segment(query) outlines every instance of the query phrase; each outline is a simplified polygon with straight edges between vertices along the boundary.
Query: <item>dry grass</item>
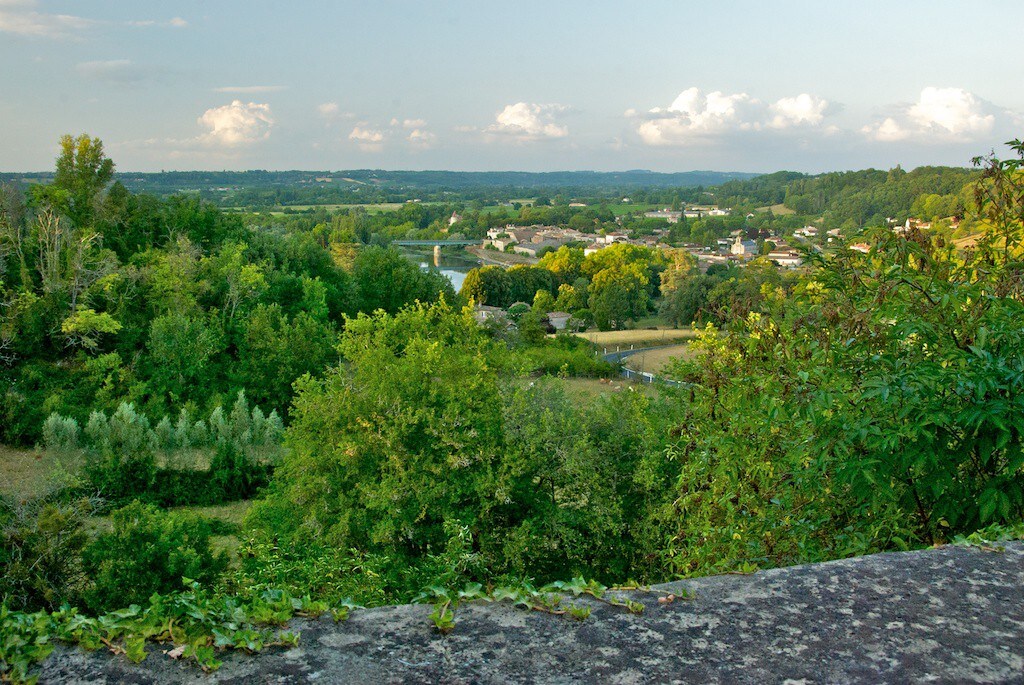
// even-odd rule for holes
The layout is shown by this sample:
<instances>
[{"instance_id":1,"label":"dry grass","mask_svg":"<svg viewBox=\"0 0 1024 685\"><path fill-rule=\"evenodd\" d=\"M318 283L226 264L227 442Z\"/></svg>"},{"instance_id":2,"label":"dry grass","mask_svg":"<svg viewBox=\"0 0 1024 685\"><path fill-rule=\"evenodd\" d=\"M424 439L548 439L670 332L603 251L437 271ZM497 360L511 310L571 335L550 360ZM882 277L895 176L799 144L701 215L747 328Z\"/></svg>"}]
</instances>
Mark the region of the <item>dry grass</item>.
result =
<instances>
[{"instance_id":1,"label":"dry grass","mask_svg":"<svg viewBox=\"0 0 1024 685\"><path fill-rule=\"evenodd\" d=\"M600 379L586 378L570 378L562 380L569 396L575 399L578 404L590 403L604 396L616 393L627 392L639 392L653 398L658 391L657 387L650 384L634 382L623 378Z\"/></svg>"},{"instance_id":2,"label":"dry grass","mask_svg":"<svg viewBox=\"0 0 1024 685\"><path fill-rule=\"evenodd\" d=\"M176 507L174 511L187 511L201 515L205 517L218 520L235 525L241 525L245 517L253 502L249 500L242 500L225 504L208 506Z\"/></svg>"},{"instance_id":3,"label":"dry grass","mask_svg":"<svg viewBox=\"0 0 1024 685\"><path fill-rule=\"evenodd\" d=\"M648 347L668 345L674 342L692 339L697 336L691 328L674 329L664 328L655 330L640 329L617 331L591 332L584 332L577 335L602 348L608 348L608 352L615 351L616 347L628 349L630 345L637 347Z\"/></svg>"},{"instance_id":4,"label":"dry grass","mask_svg":"<svg viewBox=\"0 0 1024 685\"><path fill-rule=\"evenodd\" d=\"M788 208L783 204L776 204L771 206L760 207L755 211L762 212L766 212L771 210L774 215L779 216L791 215L797 213L793 210Z\"/></svg>"},{"instance_id":5,"label":"dry grass","mask_svg":"<svg viewBox=\"0 0 1024 685\"><path fill-rule=\"evenodd\" d=\"M55 479L62 478L61 474L73 473L77 470L79 459L77 455L66 455L59 457L46 452L29 449L23 449L0 445L0 495L21 499L27 499L44 495L54 484Z\"/></svg>"},{"instance_id":6,"label":"dry grass","mask_svg":"<svg viewBox=\"0 0 1024 685\"><path fill-rule=\"evenodd\" d=\"M689 344L682 344L643 352L627 357L624 361L624 365L628 368L635 371L651 373L657 376L662 375L665 366L675 359L681 357L687 357L690 353Z\"/></svg>"}]
</instances>

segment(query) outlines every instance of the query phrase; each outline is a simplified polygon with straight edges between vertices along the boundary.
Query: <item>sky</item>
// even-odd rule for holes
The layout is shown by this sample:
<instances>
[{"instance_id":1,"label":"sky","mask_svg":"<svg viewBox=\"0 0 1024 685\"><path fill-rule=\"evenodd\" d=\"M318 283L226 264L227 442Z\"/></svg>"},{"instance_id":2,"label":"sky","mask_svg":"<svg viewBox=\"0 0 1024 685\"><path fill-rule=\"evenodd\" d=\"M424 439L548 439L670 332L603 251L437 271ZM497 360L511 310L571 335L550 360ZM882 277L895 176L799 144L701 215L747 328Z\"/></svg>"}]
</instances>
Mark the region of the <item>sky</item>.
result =
<instances>
[{"instance_id":1,"label":"sky","mask_svg":"<svg viewBox=\"0 0 1024 685\"><path fill-rule=\"evenodd\" d=\"M1004 142L1024 135L1024 59L1018 50L1024 7L1020 0L820 1L561 0L502 2L487 0L238 1L0 0L0 171L52 169L60 135L86 132L102 139L107 153L122 171L257 169L341 170L358 168L476 170L822 171L932 164L967 166L973 156L1005 152Z\"/></svg>"}]
</instances>

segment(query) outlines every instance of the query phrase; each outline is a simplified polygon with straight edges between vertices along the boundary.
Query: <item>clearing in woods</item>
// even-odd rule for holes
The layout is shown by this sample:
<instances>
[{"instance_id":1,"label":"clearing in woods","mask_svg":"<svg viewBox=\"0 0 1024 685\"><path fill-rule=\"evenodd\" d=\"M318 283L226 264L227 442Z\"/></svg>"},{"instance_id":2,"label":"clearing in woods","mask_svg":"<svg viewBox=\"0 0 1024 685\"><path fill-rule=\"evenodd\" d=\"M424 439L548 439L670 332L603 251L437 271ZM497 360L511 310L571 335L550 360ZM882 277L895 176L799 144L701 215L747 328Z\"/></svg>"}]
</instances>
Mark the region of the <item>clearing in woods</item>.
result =
<instances>
[{"instance_id":1,"label":"clearing in woods","mask_svg":"<svg viewBox=\"0 0 1024 685\"><path fill-rule=\"evenodd\" d=\"M46 494L53 484L55 479L60 479L62 474L74 473L77 469L77 457L58 457L43 450L25 449L0 445L0 495L20 499L28 499Z\"/></svg>"}]
</instances>

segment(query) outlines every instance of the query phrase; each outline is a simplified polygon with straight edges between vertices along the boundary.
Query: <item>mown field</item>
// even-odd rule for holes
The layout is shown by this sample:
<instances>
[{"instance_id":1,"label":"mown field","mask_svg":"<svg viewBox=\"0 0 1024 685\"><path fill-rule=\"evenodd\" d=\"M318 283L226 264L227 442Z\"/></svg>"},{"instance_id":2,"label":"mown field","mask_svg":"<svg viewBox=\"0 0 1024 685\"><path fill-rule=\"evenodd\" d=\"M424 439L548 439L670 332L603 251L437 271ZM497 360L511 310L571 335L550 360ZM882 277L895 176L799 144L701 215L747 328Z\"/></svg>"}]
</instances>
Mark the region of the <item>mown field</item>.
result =
<instances>
[{"instance_id":1,"label":"mown field","mask_svg":"<svg viewBox=\"0 0 1024 685\"><path fill-rule=\"evenodd\" d=\"M627 349L631 346L636 347L648 347L668 345L674 342L692 339L697 335L691 328L660 328L656 329L639 329L616 331L595 331L576 334L601 348L607 348L609 352L619 349Z\"/></svg>"},{"instance_id":2,"label":"mown field","mask_svg":"<svg viewBox=\"0 0 1024 685\"><path fill-rule=\"evenodd\" d=\"M792 215L796 213L794 210L788 208L783 204L776 204L770 206L760 207L755 211L762 212L766 212L771 210L774 215L779 216Z\"/></svg>"},{"instance_id":3,"label":"mown field","mask_svg":"<svg viewBox=\"0 0 1024 685\"><path fill-rule=\"evenodd\" d=\"M668 364L678 358L686 358L690 353L689 344L681 344L657 349L644 351L628 357L624 361L624 366L635 371L651 373L657 376L663 375L663 371Z\"/></svg>"}]
</instances>

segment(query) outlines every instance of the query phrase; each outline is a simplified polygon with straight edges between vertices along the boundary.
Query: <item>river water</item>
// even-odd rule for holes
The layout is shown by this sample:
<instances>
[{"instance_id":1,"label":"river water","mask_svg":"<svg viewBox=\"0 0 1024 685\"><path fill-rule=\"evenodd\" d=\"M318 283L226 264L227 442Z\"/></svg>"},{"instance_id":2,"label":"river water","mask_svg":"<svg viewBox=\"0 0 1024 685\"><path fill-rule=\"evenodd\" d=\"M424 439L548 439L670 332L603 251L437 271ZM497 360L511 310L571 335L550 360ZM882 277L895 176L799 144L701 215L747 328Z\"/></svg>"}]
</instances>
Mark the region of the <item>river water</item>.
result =
<instances>
[{"instance_id":1,"label":"river water","mask_svg":"<svg viewBox=\"0 0 1024 685\"><path fill-rule=\"evenodd\" d=\"M476 268L481 264L479 259L461 249L456 250L449 248L442 250L440 264L434 265L434 254L432 248L419 249L406 247L399 247L400 252L408 259L419 265L424 270L435 268L450 280L456 292L459 292L467 274L471 269Z\"/></svg>"}]
</instances>

